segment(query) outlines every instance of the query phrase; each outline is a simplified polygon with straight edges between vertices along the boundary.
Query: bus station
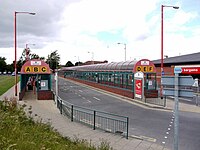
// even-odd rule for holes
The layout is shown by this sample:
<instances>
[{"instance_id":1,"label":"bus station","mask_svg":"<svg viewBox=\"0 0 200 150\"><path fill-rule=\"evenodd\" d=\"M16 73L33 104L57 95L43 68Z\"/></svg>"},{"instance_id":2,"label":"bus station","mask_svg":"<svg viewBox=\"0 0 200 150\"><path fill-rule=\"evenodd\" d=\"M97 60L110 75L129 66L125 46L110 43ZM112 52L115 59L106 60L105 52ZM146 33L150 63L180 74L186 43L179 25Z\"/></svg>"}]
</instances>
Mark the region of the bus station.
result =
<instances>
[{"instance_id":1,"label":"bus station","mask_svg":"<svg viewBox=\"0 0 200 150\"><path fill-rule=\"evenodd\" d=\"M50 68L48 64L41 60L33 59L35 60L28 60L22 67L21 69L20 82L21 80L20 85L19 100L23 100L24 97L33 99L42 100L48 100L52 99L51 82L51 72Z\"/></svg>"}]
</instances>

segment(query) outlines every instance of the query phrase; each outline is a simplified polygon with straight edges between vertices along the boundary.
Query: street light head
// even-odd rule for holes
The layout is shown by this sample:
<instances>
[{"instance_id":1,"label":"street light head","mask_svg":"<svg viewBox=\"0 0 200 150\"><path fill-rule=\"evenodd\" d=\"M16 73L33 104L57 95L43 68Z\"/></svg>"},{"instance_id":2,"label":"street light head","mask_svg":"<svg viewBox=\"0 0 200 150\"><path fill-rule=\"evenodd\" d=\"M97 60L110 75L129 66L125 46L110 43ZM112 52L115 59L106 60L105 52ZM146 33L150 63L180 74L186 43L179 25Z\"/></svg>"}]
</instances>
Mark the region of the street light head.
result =
<instances>
[{"instance_id":1,"label":"street light head","mask_svg":"<svg viewBox=\"0 0 200 150\"><path fill-rule=\"evenodd\" d=\"M173 6L174 9L179 9L179 7L177 6Z\"/></svg>"},{"instance_id":2,"label":"street light head","mask_svg":"<svg viewBox=\"0 0 200 150\"><path fill-rule=\"evenodd\" d=\"M36 15L36 13L30 13L28 14L35 15Z\"/></svg>"}]
</instances>

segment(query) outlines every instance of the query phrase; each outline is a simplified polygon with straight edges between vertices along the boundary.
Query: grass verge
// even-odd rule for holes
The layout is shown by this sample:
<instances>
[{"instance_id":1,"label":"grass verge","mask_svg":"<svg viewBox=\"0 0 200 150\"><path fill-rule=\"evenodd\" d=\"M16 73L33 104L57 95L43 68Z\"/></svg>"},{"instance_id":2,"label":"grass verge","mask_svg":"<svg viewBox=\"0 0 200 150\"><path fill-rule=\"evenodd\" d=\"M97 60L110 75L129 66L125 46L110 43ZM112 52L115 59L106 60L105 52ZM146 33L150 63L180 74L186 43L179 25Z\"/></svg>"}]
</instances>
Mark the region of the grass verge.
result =
<instances>
[{"instance_id":1,"label":"grass verge","mask_svg":"<svg viewBox=\"0 0 200 150\"><path fill-rule=\"evenodd\" d=\"M15 85L15 76L7 75L0 75L0 96L13 86ZM19 80L19 75L18 77L18 82Z\"/></svg>"},{"instance_id":2,"label":"grass verge","mask_svg":"<svg viewBox=\"0 0 200 150\"><path fill-rule=\"evenodd\" d=\"M31 117L27 117L24 111L23 112L23 107L17 107L17 102L14 98L9 101L8 100L0 101L0 149L3 150L9 150L13 149L18 150L97 150L95 149L102 150L109 150L111 149L108 143L104 142L103 141L99 147L95 147L86 141L85 140L81 140L75 139L76 140L71 140L67 137L63 137L57 132L49 125L48 124L44 124L40 121L36 122Z\"/></svg>"}]
</instances>

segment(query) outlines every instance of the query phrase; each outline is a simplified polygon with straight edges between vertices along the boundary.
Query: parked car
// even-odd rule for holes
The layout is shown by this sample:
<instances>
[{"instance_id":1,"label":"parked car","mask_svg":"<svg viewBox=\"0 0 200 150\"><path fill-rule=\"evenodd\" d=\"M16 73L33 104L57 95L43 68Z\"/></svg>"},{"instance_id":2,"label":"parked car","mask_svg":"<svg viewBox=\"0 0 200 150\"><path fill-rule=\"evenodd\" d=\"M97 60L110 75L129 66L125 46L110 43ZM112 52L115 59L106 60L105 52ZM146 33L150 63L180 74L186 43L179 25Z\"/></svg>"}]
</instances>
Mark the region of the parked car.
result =
<instances>
[{"instance_id":1,"label":"parked car","mask_svg":"<svg viewBox=\"0 0 200 150\"><path fill-rule=\"evenodd\" d=\"M15 76L15 72L12 72L12 76Z\"/></svg>"}]
</instances>

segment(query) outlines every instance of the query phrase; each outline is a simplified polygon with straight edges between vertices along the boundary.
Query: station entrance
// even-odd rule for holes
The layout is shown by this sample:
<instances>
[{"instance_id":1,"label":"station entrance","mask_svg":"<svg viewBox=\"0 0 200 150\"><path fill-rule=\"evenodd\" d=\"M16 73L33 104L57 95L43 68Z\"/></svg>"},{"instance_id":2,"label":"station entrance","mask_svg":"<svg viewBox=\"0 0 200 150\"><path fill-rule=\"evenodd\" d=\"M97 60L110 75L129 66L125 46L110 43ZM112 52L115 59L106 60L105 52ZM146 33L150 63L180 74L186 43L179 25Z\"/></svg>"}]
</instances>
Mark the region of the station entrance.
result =
<instances>
[{"instance_id":1,"label":"station entrance","mask_svg":"<svg viewBox=\"0 0 200 150\"><path fill-rule=\"evenodd\" d=\"M53 99L53 94L51 90L51 71L49 65L44 62L45 61L35 59L34 60L30 60L25 63L22 67L21 70L20 83L20 87L19 100L48 100Z\"/></svg>"}]
</instances>

